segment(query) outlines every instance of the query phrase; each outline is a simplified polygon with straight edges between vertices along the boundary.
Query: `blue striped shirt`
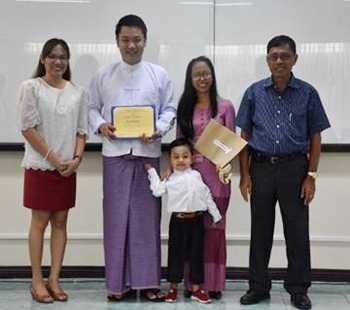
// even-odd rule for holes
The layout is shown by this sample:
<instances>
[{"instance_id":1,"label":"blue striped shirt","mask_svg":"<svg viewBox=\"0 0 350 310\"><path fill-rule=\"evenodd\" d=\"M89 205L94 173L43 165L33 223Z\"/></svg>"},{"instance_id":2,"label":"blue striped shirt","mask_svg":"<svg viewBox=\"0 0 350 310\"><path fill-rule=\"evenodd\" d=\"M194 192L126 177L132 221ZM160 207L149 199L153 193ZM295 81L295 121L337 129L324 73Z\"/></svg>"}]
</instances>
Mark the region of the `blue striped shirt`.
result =
<instances>
[{"instance_id":1,"label":"blue striped shirt","mask_svg":"<svg viewBox=\"0 0 350 310\"><path fill-rule=\"evenodd\" d=\"M246 131L249 135L249 146L258 151L271 155L278 155L299 152L308 153L310 146L310 137L314 134L318 133L330 127L330 124L317 91L313 86L301 80L296 78L292 75L291 79L286 89L282 93L275 87L271 77L264 79L253 84L247 89L244 95L236 118L237 126Z\"/></svg>"}]
</instances>

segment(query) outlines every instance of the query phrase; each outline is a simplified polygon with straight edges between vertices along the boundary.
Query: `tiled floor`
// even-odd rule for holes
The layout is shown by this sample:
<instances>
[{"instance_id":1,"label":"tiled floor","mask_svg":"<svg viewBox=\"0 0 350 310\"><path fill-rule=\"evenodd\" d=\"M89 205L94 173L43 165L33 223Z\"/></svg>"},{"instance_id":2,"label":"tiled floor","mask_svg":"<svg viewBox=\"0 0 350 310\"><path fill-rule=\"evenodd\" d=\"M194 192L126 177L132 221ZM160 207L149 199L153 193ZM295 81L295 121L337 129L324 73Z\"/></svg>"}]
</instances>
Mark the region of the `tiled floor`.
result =
<instances>
[{"instance_id":1,"label":"tiled floor","mask_svg":"<svg viewBox=\"0 0 350 310\"><path fill-rule=\"evenodd\" d=\"M104 288L104 282L100 279L73 279L62 280L62 285L69 295L69 301L65 303L56 302L48 305L40 304L32 300L29 291L29 281L25 280L0 280L0 310L54 309L75 310L79 309L90 310L110 310L114 309L131 310L149 309L178 310L210 309L221 310L275 310L296 309L290 305L289 296L283 289L281 282L274 282L270 301L250 306L241 306L238 300L247 288L247 283L244 281L228 281L226 291L222 300L213 302L212 304L203 305L189 299L184 299L181 293L181 297L178 302L173 304L165 303L154 303L143 301L139 299L133 301L117 302L108 302L106 296L106 292ZM314 310L350 310L350 283L314 283L310 289L309 294L312 301ZM167 283L163 283L164 290L168 289Z\"/></svg>"}]
</instances>

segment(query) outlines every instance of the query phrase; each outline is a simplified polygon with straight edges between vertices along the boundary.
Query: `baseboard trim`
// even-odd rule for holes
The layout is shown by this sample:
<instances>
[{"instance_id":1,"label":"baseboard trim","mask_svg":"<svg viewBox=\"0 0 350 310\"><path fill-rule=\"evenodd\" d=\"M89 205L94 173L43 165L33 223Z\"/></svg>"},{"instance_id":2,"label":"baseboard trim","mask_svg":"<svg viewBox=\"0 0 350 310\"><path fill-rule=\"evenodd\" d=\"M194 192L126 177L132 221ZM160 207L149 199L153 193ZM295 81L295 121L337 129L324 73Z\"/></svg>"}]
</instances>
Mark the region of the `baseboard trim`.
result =
<instances>
[{"instance_id":1,"label":"baseboard trim","mask_svg":"<svg viewBox=\"0 0 350 310\"><path fill-rule=\"evenodd\" d=\"M104 267L98 266L63 266L61 273L61 278L104 278ZM350 270L326 269L312 269L312 281L333 282L350 282ZM30 266L0 266L0 279L30 279L31 275L31 271ZM227 267L226 272L226 278L233 280L248 280L248 268L240 267ZM281 268L271 268L269 272L272 280L283 280L287 269ZM166 278L167 267L162 267L162 278ZM46 266L43 269L44 276L47 277L50 268Z\"/></svg>"}]
</instances>

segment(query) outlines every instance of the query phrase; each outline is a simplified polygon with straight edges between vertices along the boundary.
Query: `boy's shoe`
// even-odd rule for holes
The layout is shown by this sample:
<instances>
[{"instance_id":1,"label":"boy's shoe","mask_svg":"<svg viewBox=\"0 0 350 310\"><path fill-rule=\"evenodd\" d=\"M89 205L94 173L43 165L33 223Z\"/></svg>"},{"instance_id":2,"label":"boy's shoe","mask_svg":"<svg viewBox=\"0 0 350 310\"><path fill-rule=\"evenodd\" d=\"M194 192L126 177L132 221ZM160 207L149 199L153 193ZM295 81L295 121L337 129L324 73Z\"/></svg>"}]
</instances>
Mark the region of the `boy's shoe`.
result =
<instances>
[{"instance_id":1,"label":"boy's shoe","mask_svg":"<svg viewBox=\"0 0 350 310\"><path fill-rule=\"evenodd\" d=\"M212 301L212 300L207 293L206 293L202 290L200 289L192 293L191 298L193 300L195 300L201 303L211 303Z\"/></svg>"},{"instance_id":2,"label":"boy's shoe","mask_svg":"<svg viewBox=\"0 0 350 310\"><path fill-rule=\"evenodd\" d=\"M177 289L175 289L171 288L167 294L165 298L165 301L168 302L173 303L178 301L178 293Z\"/></svg>"}]
</instances>

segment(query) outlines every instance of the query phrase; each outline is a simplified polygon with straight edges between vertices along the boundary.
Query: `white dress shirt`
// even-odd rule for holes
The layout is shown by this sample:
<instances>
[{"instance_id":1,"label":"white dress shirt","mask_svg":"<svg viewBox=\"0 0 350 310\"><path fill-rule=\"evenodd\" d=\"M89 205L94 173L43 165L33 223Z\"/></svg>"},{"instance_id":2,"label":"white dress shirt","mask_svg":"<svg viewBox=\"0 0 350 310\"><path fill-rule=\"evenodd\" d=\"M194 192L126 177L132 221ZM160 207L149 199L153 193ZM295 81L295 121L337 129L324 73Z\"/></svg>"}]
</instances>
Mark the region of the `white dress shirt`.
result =
<instances>
[{"instance_id":1,"label":"white dress shirt","mask_svg":"<svg viewBox=\"0 0 350 310\"><path fill-rule=\"evenodd\" d=\"M154 196L159 197L167 193L167 210L169 213L176 212L187 212L208 211L211 216L212 216L215 223L221 219L221 215L213 199L210 191L203 181L199 172L190 168L183 171L174 170L168 180L161 181L155 169L153 168L148 170L148 177L150 181L150 187Z\"/></svg>"},{"instance_id":2,"label":"white dress shirt","mask_svg":"<svg viewBox=\"0 0 350 310\"><path fill-rule=\"evenodd\" d=\"M102 123L111 122L111 108L114 106L124 106L155 105L155 112L156 127L164 135L172 128L176 114L176 106L173 100L173 92L171 83L167 73L162 67L143 61L135 65L129 65L122 61L103 67L96 72L92 80L90 87L89 122L94 133L97 133L98 129ZM130 153L136 156L140 156L156 158L161 156L161 143L160 139L153 143L143 143L138 139L116 139L111 141L103 137L103 143L102 154L105 156L122 156Z\"/></svg>"},{"instance_id":3,"label":"white dress shirt","mask_svg":"<svg viewBox=\"0 0 350 310\"><path fill-rule=\"evenodd\" d=\"M19 94L17 104L17 121L21 131L35 127L40 134L52 150L66 160L73 158L76 145L76 134L88 134L88 105L87 93L83 87L74 83L67 82L63 89L54 88L49 85L41 78L34 78L22 82L19 89ZM21 166L28 168L46 170L53 170L56 168L39 153L33 149L29 143L25 140L25 153Z\"/></svg>"}]
</instances>

